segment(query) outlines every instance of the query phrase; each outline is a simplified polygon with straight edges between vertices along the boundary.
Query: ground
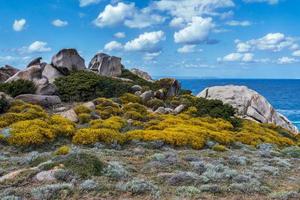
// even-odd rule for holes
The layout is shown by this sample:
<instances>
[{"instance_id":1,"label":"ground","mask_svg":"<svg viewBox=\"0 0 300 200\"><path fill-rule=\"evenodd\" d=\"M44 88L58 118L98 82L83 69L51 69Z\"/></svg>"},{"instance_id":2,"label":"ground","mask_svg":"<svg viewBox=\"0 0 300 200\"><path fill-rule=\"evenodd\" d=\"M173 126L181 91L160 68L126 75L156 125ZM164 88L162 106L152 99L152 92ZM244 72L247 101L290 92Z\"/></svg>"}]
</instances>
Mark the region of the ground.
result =
<instances>
[{"instance_id":1,"label":"ground","mask_svg":"<svg viewBox=\"0 0 300 200\"><path fill-rule=\"evenodd\" d=\"M146 199L231 199L241 200L286 199L300 199L300 159L294 156L294 158L283 153L284 150L277 149L274 145L262 144L257 148L237 143L225 151L215 151L210 148L195 150L188 148L174 148L159 142L144 143L135 141L123 146L115 145L108 146L100 143L90 146L77 146L70 144L70 152L65 155L58 155L56 149L67 141L62 141L54 145L41 147L30 150L24 150L10 146L2 145L0 155L0 199L7 199Z\"/></svg>"}]
</instances>

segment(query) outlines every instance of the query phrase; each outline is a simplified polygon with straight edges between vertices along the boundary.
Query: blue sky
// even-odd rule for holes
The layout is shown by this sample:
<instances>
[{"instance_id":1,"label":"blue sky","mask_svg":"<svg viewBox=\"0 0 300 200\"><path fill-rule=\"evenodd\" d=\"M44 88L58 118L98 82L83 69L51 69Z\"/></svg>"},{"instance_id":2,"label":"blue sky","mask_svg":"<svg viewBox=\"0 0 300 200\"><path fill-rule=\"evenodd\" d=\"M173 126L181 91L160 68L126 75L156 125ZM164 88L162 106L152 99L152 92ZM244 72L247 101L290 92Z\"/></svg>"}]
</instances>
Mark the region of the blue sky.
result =
<instances>
[{"instance_id":1,"label":"blue sky","mask_svg":"<svg viewBox=\"0 0 300 200\"><path fill-rule=\"evenodd\" d=\"M0 0L0 67L6 63L23 69L32 58L42 56L45 61L49 62L54 54L62 48L76 48L85 59L87 64L96 52L102 52L121 57L124 65L128 68L136 67L147 71L156 76L207 77L232 78L300 78L300 31L299 27L300 11L300 1L284 0L142 0L123 1L119 0L49 0L45 1L37 0Z\"/></svg>"}]
</instances>

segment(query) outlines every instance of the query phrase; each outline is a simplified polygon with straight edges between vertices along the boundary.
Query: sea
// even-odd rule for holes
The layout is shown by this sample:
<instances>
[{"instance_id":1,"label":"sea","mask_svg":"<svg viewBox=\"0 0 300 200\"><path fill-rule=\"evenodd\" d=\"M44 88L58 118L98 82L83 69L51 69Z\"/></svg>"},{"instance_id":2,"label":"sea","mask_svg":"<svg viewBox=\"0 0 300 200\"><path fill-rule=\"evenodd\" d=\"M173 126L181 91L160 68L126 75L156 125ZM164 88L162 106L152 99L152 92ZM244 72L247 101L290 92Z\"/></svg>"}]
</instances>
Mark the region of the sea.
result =
<instances>
[{"instance_id":1,"label":"sea","mask_svg":"<svg viewBox=\"0 0 300 200\"><path fill-rule=\"evenodd\" d=\"M300 80L291 80L283 79L285 80L273 79L177 79L180 81L183 88L191 90L195 95L207 87L215 86L230 85L244 85L256 91L265 97L273 106L276 110L284 115L291 121L300 129Z\"/></svg>"}]
</instances>

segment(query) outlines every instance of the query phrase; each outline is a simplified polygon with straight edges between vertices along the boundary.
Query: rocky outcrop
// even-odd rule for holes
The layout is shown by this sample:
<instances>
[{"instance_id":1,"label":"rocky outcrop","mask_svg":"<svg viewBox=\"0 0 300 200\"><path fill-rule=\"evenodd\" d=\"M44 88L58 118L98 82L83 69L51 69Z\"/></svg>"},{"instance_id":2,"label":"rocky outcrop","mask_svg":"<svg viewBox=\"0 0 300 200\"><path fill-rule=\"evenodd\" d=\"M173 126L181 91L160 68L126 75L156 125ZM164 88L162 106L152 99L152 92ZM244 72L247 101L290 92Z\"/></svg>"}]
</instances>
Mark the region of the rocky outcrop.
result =
<instances>
[{"instance_id":1,"label":"rocky outcrop","mask_svg":"<svg viewBox=\"0 0 300 200\"><path fill-rule=\"evenodd\" d=\"M148 81L152 81L153 80L151 76L146 72L143 71L139 69L134 68L130 70L132 73L140 77L141 78L142 78Z\"/></svg>"},{"instance_id":2,"label":"rocky outcrop","mask_svg":"<svg viewBox=\"0 0 300 200\"><path fill-rule=\"evenodd\" d=\"M39 57L33 60L28 64L26 68L28 68L35 65L41 65L41 63L42 57Z\"/></svg>"},{"instance_id":3,"label":"rocky outcrop","mask_svg":"<svg viewBox=\"0 0 300 200\"><path fill-rule=\"evenodd\" d=\"M79 122L78 117L75 111L73 110L75 109L71 109L63 112L55 113L62 116L63 117L68 119L73 122L78 122L78 120Z\"/></svg>"},{"instance_id":4,"label":"rocky outcrop","mask_svg":"<svg viewBox=\"0 0 300 200\"><path fill-rule=\"evenodd\" d=\"M294 133L298 133L298 129L284 116L276 111L268 101L261 95L255 91L250 89L245 86L239 86L230 85L226 86L220 86L210 87L205 89L196 96L201 97L209 99L215 99L223 101L223 102L232 106L237 109L237 114L241 117L253 120L262 123L272 123L276 125L287 129Z\"/></svg>"},{"instance_id":5,"label":"rocky outcrop","mask_svg":"<svg viewBox=\"0 0 300 200\"><path fill-rule=\"evenodd\" d=\"M163 90L161 90L164 94L164 98L169 97L177 96L178 95L181 88L181 86L178 80L171 78L164 78L162 79L161 79L156 82L160 87Z\"/></svg>"},{"instance_id":6,"label":"rocky outcrop","mask_svg":"<svg viewBox=\"0 0 300 200\"><path fill-rule=\"evenodd\" d=\"M0 83L3 82L4 82L12 76L16 74L19 70L11 66L7 65L4 65L6 66L0 68Z\"/></svg>"},{"instance_id":7,"label":"rocky outcrop","mask_svg":"<svg viewBox=\"0 0 300 200\"><path fill-rule=\"evenodd\" d=\"M64 75L68 75L71 71L83 70L86 68L84 59L79 55L76 49L62 49L62 50L52 57L52 66L54 66L58 71Z\"/></svg>"},{"instance_id":8,"label":"rocky outcrop","mask_svg":"<svg viewBox=\"0 0 300 200\"><path fill-rule=\"evenodd\" d=\"M22 100L22 101L34 104L36 104L40 105L44 107L51 107L55 105L61 104L61 101L59 97L57 96L38 95L30 94L24 94L16 97L14 98L17 99Z\"/></svg>"},{"instance_id":9,"label":"rocky outcrop","mask_svg":"<svg viewBox=\"0 0 300 200\"><path fill-rule=\"evenodd\" d=\"M100 53L95 55L89 64L88 68L91 70L96 72L101 75L106 76L113 77L120 76L122 72L122 69L121 58L116 57L114 56L110 56L106 54L102 53Z\"/></svg>"},{"instance_id":10,"label":"rocky outcrop","mask_svg":"<svg viewBox=\"0 0 300 200\"><path fill-rule=\"evenodd\" d=\"M21 71L19 71L11 77L4 82L10 82L15 81L21 79L26 80L33 81L37 79L41 79L42 77L42 67L39 65L34 65Z\"/></svg>"},{"instance_id":11,"label":"rocky outcrop","mask_svg":"<svg viewBox=\"0 0 300 200\"><path fill-rule=\"evenodd\" d=\"M47 64L44 69L42 73L42 76L47 77L47 78L49 82L49 83L53 83L55 79L60 77L64 76L61 72L56 69L56 68L49 64Z\"/></svg>"}]
</instances>

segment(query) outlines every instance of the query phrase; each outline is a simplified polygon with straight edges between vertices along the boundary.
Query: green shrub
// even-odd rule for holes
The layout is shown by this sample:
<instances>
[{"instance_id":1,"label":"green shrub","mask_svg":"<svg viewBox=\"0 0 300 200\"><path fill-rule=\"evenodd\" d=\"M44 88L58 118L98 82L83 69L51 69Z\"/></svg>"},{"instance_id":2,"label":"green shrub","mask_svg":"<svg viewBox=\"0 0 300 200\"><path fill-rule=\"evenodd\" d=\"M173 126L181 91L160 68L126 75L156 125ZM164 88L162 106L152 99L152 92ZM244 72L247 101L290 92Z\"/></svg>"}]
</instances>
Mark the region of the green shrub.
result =
<instances>
[{"instance_id":1,"label":"green shrub","mask_svg":"<svg viewBox=\"0 0 300 200\"><path fill-rule=\"evenodd\" d=\"M154 98L156 99L152 99L147 102L146 105L147 106L153 109L154 110L158 109L160 107L164 107L164 102L162 100L158 99Z\"/></svg>"},{"instance_id":2,"label":"green shrub","mask_svg":"<svg viewBox=\"0 0 300 200\"><path fill-rule=\"evenodd\" d=\"M9 104L7 100L2 98L1 100L0 98L0 114L1 114L7 111L9 107Z\"/></svg>"},{"instance_id":3,"label":"green shrub","mask_svg":"<svg viewBox=\"0 0 300 200\"><path fill-rule=\"evenodd\" d=\"M22 94L33 94L36 92L36 88L34 83L32 81L24 80L20 80L22 79L7 83L0 83L0 91L10 95L10 96L15 97Z\"/></svg>"},{"instance_id":4,"label":"green shrub","mask_svg":"<svg viewBox=\"0 0 300 200\"><path fill-rule=\"evenodd\" d=\"M59 95L63 101L87 101L95 99L99 97L104 97L109 98L114 97L118 97L130 91L132 84L127 82L108 77L98 75L93 72L83 71L72 72L69 76L57 78L54 83L57 86Z\"/></svg>"}]
</instances>

